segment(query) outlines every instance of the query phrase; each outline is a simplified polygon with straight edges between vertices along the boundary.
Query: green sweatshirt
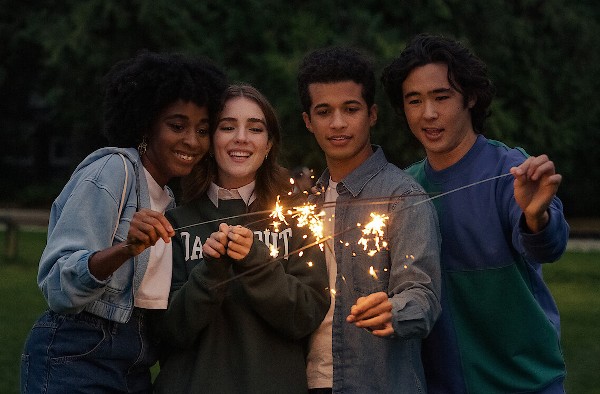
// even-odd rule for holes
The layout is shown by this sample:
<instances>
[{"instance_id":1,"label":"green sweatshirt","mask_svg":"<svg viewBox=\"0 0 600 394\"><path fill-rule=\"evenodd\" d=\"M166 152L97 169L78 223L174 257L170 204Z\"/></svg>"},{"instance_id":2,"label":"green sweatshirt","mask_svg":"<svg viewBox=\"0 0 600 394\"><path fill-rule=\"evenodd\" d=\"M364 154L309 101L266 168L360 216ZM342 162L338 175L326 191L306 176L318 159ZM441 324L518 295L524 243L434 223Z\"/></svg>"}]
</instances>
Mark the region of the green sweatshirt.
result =
<instances>
[{"instance_id":1,"label":"green sweatshirt","mask_svg":"<svg viewBox=\"0 0 600 394\"><path fill-rule=\"evenodd\" d=\"M306 229L297 227L293 221L274 232L267 214L248 216L242 218L218 220L206 224L191 226L196 223L228 217L247 212L242 200L220 202L218 210L205 195L196 201L167 212L167 216L174 228L183 227L173 239L173 273L169 306L156 325L162 344L160 371L155 383L156 393L307 393L305 355L307 337L318 327L327 312L330 303L327 274L323 252L316 246L282 259L281 257L315 240ZM201 245L221 223L245 224L255 232L255 239L249 254L245 259L235 262L226 256L218 259L201 257ZM277 246L279 253L278 260L273 262L266 243ZM223 283L233 276L242 274L238 279Z\"/></svg>"}]
</instances>

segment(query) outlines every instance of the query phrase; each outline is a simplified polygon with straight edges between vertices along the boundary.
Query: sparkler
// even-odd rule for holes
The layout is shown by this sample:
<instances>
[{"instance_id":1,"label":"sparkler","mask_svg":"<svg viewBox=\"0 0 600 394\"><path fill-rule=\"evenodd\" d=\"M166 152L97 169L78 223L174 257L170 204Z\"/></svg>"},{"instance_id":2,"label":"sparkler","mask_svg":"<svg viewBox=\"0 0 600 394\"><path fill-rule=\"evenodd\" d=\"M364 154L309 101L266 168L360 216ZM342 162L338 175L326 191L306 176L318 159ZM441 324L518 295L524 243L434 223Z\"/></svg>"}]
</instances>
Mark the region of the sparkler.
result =
<instances>
[{"instance_id":1,"label":"sparkler","mask_svg":"<svg viewBox=\"0 0 600 394\"><path fill-rule=\"evenodd\" d=\"M373 235L373 243L375 244L375 248L369 250L367 254L371 257L381 250L382 247L387 247L387 241L383 240L384 232L383 227L385 227L385 221L390 218L386 215L381 215L374 213L370 213L370 215L373 219L371 222L367 223L362 231L364 236L359 239L358 244L363 246L363 250L368 250L369 239L363 237L366 236Z\"/></svg>"},{"instance_id":2,"label":"sparkler","mask_svg":"<svg viewBox=\"0 0 600 394\"><path fill-rule=\"evenodd\" d=\"M307 226L315 238L317 242L324 238L323 229L323 218L325 215L325 211L321 211L315 214L316 204L305 204L297 207L290 211L293 218L297 219L297 226L302 227ZM323 243L318 243L322 251L323 251Z\"/></svg>"},{"instance_id":3,"label":"sparkler","mask_svg":"<svg viewBox=\"0 0 600 394\"><path fill-rule=\"evenodd\" d=\"M264 264L276 262L314 246L319 245L322 251L325 242L360 226L359 222L356 227L351 227L329 236L323 236L323 220L324 212L315 213L316 205L306 204L287 211L287 215L297 218L297 227L307 226L317 240L307 244L296 250L276 258L279 252L271 247L271 255L275 258ZM372 221L366 224L362 230L363 235L358 242L366 252L369 241L365 236L372 236L372 242L376 245L374 249L369 250L368 255L372 256L382 249L387 247L387 242L383 240L385 223L389 216L371 213ZM393 198L402 198L429 195L430 197L406 206L402 210L411 208L416 206L476 185L512 175L509 172L462 186L449 191L431 196L429 193L412 194L405 196L392 196L369 199L356 199L349 203L354 204L359 203L366 204L387 204ZM275 207L272 211L264 211L232 216L231 218L256 214L270 213L269 217L278 219L288 224L278 196ZM241 274L233 276L213 286L215 288L237 279L257 269L262 268L262 264ZM374 279L378 278L376 270L371 266L368 272ZM194 224L186 227L217 221L224 221L230 218L222 218L215 220ZM407 260L414 259L414 255L406 255ZM333 297L336 293L335 289L330 289ZM408 268L406 263L403 268ZM350 246L346 241L345 245ZM274 226L277 221L273 221ZM312 263L307 266L312 267ZM183 227L174 230L179 230Z\"/></svg>"},{"instance_id":4,"label":"sparkler","mask_svg":"<svg viewBox=\"0 0 600 394\"><path fill-rule=\"evenodd\" d=\"M282 222L286 224L287 225L289 225L285 218L285 216L283 213L283 208L280 203L280 196L277 196L276 204L274 209L269 216L270 217L275 219L272 224L273 224L274 229L277 233L279 230L279 226ZM276 220L278 219L279 221Z\"/></svg>"},{"instance_id":5,"label":"sparkler","mask_svg":"<svg viewBox=\"0 0 600 394\"><path fill-rule=\"evenodd\" d=\"M369 273L374 279L378 279L377 273L376 272L373 266L370 266Z\"/></svg>"}]
</instances>

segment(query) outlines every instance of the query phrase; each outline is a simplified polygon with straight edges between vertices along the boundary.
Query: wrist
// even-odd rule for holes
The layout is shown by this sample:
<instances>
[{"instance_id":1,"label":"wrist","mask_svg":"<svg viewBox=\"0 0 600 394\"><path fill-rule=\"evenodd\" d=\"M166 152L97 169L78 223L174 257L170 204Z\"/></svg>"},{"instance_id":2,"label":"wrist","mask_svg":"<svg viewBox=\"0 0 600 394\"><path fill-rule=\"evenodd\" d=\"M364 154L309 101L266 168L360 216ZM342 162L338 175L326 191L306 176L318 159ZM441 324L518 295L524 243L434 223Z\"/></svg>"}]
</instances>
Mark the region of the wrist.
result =
<instances>
[{"instance_id":1,"label":"wrist","mask_svg":"<svg viewBox=\"0 0 600 394\"><path fill-rule=\"evenodd\" d=\"M549 215L548 211L544 211L542 215L534 216L529 216L525 215L525 223L528 230L532 233L537 233L543 230L547 225L549 221Z\"/></svg>"}]
</instances>

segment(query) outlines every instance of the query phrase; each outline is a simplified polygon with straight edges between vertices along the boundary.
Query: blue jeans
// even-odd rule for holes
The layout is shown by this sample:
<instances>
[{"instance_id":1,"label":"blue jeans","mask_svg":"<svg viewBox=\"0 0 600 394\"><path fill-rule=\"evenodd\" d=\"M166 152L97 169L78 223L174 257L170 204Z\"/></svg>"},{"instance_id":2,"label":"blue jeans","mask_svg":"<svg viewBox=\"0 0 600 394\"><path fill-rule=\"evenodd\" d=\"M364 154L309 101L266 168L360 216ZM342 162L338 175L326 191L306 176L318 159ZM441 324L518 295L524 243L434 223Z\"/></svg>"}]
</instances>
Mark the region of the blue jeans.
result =
<instances>
[{"instance_id":1,"label":"blue jeans","mask_svg":"<svg viewBox=\"0 0 600 394\"><path fill-rule=\"evenodd\" d=\"M135 309L128 323L118 323L84 312L72 315L60 314L47 310L35 323L27 339L21 361L21 393L152 393L150 368L157 360L155 347L150 342L146 333L145 312L140 309Z\"/></svg>"}]
</instances>

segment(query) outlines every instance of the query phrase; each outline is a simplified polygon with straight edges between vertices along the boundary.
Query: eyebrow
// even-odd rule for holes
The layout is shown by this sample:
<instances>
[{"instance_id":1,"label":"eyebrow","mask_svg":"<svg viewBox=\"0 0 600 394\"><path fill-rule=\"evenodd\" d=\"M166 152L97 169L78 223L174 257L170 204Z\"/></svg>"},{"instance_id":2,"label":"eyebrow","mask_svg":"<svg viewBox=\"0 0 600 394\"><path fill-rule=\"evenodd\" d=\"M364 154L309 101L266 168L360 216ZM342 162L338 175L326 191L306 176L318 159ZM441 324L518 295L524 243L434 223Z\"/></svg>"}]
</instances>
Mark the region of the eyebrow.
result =
<instances>
[{"instance_id":1,"label":"eyebrow","mask_svg":"<svg viewBox=\"0 0 600 394\"><path fill-rule=\"evenodd\" d=\"M257 123L266 124L265 120L263 119L251 117L247 119L248 122ZM238 118L230 117L219 118L219 122L228 121L233 122L237 122L238 120Z\"/></svg>"},{"instance_id":2,"label":"eyebrow","mask_svg":"<svg viewBox=\"0 0 600 394\"><path fill-rule=\"evenodd\" d=\"M344 105L363 105L363 103L361 101L357 100L348 100L343 102ZM313 108L315 109L324 107L328 107L331 106L330 104L326 103L319 103L321 104L316 104Z\"/></svg>"},{"instance_id":3,"label":"eyebrow","mask_svg":"<svg viewBox=\"0 0 600 394\"><path fill-rule=\"evenodd\" d=\"M190 120L188 116L183 114L172 114L167 116L163 119L168 120L183 120L188 121ZM204 123L206 123L210 120L207 118L202 118L200 121Z\"/></svg>"},{"instance_id":4,"label":"eyebrow","mask_svg":"<svg viewBox=\"0 0 600 394\"><path fill-rule=\"evenodd\" d=\"M426 93L429 94L436 94L447 93L451 91L453 89L449 88L436 88ZM406 93L403 97L406 98L404 99L408 98L421 95L418 92L414 91Z\"/></svg>"}]
</instances>

